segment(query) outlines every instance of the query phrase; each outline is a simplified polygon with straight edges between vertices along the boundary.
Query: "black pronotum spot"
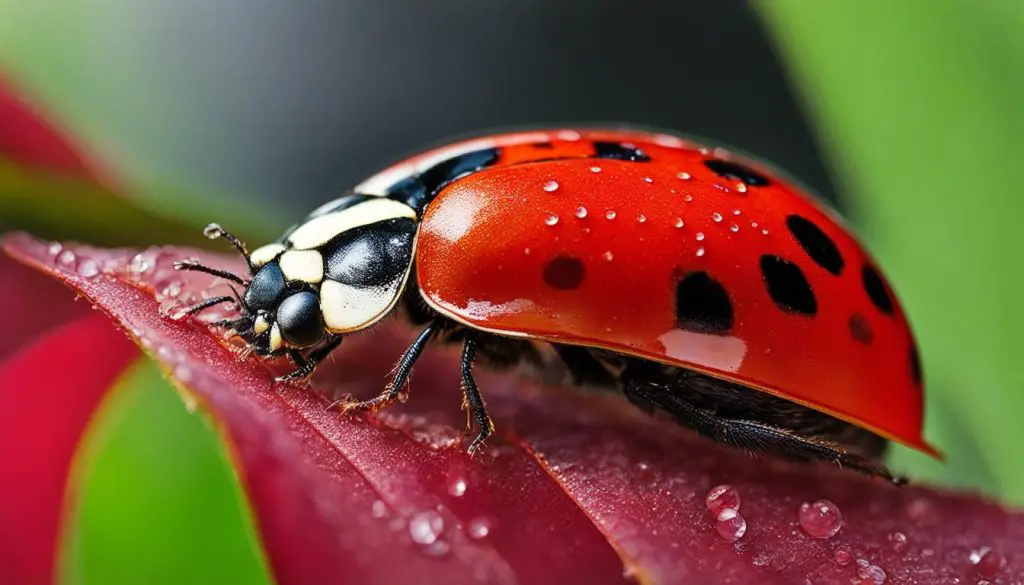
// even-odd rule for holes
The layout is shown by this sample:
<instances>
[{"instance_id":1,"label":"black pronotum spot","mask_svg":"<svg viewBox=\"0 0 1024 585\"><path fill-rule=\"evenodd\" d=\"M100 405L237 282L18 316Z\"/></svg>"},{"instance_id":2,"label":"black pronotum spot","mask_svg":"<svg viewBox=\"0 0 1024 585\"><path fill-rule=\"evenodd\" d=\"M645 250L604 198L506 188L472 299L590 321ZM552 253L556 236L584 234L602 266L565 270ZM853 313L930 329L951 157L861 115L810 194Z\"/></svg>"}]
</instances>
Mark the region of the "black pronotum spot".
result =
<instances>
[{"instance_id":1,"label":"black pronotum spot","mask_svg":"<svg viewBox=\"0 0 1024 585\"><path fill-rule=\"evenodd\" d=\"M869 265L864 265L862 272L863 285L872 303L882 312L888 314L893 314L894 308L893 302L886 288L884 281L876 269Z\"/></svg>"},{"instance_id":2,"label":"black pronotum spot","mask_svg":"<svg viewBox=\"0 0 1024 585\"><path fill-rule=\"evenodd\" d=\"M857 341L864 344L871 344L874 338L873 331L869 322L864 316L858 313L854 313L848 320L848 326L851 336Z\"/></svg>"},{"instance_id":3,"label":"black pronotum spot","mask_svg":"<svg viewBox=\"0 0 1024 585\"><path fill-rule=\"evenodd\" d=\"M737 180L749 186L767 186L771 184L770 180L760 173L738 163L717 159L709 159L704 161L705 166L721 177L733 180Z\"/></svg>"},{"instance_id":4,"label":"black pronotum spot","mask_svg":"<svg viewBox=\"0 0 1024 585\"><path fill-rule=\"evenodd\" d=\"M807 315L815 315L817 311L817 302L809 283L800 268L795 264L778 256L770 255L763 255L760 260L760 268L770 296L776 305L785 311Z\"/></svg>"},{"instance_id":5,"label":"black pronotum spot","mask_svg":"<svg viewBox=\"0 0 1024 585\"><path fill-rule=\"evenodd\" d=\"M584 278L585 270L583 263L577 258L569 256L559 256L549 261L543 268L543 278L545 283L554 288L562 290L573 290L579 287Z\"/></svg>"},{"instance_id":6,"label":"black pronotum spot","mask_svg":"<svg viewBox=\"0 0 1024 585\"><path fill-rule=\"evenodd\" d=\"M910 367L912 378L916 384L921 385L922 383L922 373L920 361L920 356L917 346L912 344L910 348L909 357Z\"/></svg>"},{"instance_id":7,"label":"black pronotum spot","mask_svg":"<svg viewBox=\"0 0 1024 585\"><path fill-rule=\"evenodd\" d=\"M790 215L786 221L787 227L807 254L818 264L834 275L839 275L843 270L845 263L843 258L833 240L814 223L800 215Z\"/></svg>"},{"instance_id":8,"label":"black pronotum spot","mask_svg":"<svg viewBox=\"0 0 1024 585\"><path fill-rule=\"evenodd\" d=\"M414 175L398 181L387 189L385 194L389 198L404 202L420 212L440 190L451 181L494 164L501 154L498 148L488 148L480 150L464 153L442 161L427 169L418 175Z\"/></svg>"},{"instance_id":9,"label":"black pronotum spot","mask_svg":"<svg viewBox=\"0 0 1024 585\"><path fill-rule=\"evenodd\" d=\"M680 328L693 332L719 334L732 330L734 319L733 307L725 288L705 272L692 272L685 275L676 285L676 311L677 323Z\"/></svg>"}]
</instances>

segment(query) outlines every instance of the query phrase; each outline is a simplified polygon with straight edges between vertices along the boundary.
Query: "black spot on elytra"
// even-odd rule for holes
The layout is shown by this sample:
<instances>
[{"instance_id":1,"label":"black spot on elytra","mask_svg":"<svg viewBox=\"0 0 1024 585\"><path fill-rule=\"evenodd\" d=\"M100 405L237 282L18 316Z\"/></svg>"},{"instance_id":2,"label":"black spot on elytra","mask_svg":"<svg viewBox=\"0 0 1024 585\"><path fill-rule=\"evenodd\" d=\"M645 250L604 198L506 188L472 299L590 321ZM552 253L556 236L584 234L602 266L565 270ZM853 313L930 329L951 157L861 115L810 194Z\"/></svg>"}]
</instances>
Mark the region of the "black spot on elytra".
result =
<instances>
[{"instance_id":1,"label":"black spot on elytra","mask_svg":"<svg viewBox=\"0 0 1024 585\"><path fill-rule=\"evenodd\" d=\"M427 204L444 186L454 180L492 165L499 159L500 151L496 148L488 148L457 155L438 163L419 174L400 180L386 190L385 196L406 203L421 213Z\"/></svg>"},{"instance_id":2,"label":"black spot on elytra","mask_svg":"<svg viewBox=\"0 0 1024 585\"><path fill-rule=\"evenodd\" d=\"M678 326L687 331L716 334L726 333L732 329L734 320L733 307L725 288L705 272L692 272L684 276L676 285L676 316Z\"/></svg>"},{"instance_id":3,"label":"black spot on elytra","mask_svg":"<svg viewBox=\"0 0 1024 585\"><path fill-rule=\"evenodd\" d=\"M894 311L894 307L892 299L887 290L883 279L876 269L869 265L864 265L862 272L862 278L864 287L872 303L883 313L891 315Z\"/></svg>"},{"instance_id":4,"label":"black spot on elytra","mask_svg":"<svg viewBox=\"0 0 1024 585\"><path fill-rule=\"evenodd\" d=\"M790 231L807 254L818 264L834 275L839 275L843 270L845 263L843 258L833 240L814 223L799 215L791 215L786 219L786 224Z\"/></svg>"},{"instance_id":5,"label":"black spot on elytra","mask_svg":"<svg viewBox=\"0 0 1024 585\"><path fill-rule=\"evenodd\" d=\"M544 266L543 273L543 278L545 283L554 288L562 290L573 290L579 287L584 279L585 271L583 263L577 258L569 256L560 256L551 260Z\"/></svg>"},{"instance_id":6,"label":"black spot on elytra","mask_svg":"<svg viewBox=\"0 0 1024 585\"><path fill-rule=\"evenodd\" d=\"M923 380L920 359L920 355L917 346L912 344L909 354L909 361L912 378L916 384L921 385Z\"/></svg>"},{"instance_id":7,"label":"black spot on elytra","mask_svg":"<svg viewBox=\"0 0 1024 585\"><path fill-rule=\"evenodd\" d=\"M734 162L717 159L710 159L704 161L705 166L721 177L733 180L737 180L749 186L767 186L772 183L767 177L743 165Z\"/></svg>"},{"instance_id":8,"label":"black spot on elytra","mask_svg":"<svg viewBox=\"0 0 1024 585\"><path fill-rule=\"evenodd\" d=\"M594 156L598 158L630 161L639 162L650 162L650 157L643 150L633 145L615 142L598 141L593 143L595 150Z\"/></svg>"},{"instance_id":9,"label":"black spot on elytra","mask_svg":"<svg viewBox=\"0 0 1024 585\"><path fill-rule=\"evenodd\" d=\"M796 264L777 256L771 255L763 255L760 260L761 271L770 296L776 305L785 311L807 315L815 315L817 311L817 302L809 283L801 270Z\"/></svg>"},{"instance_id":10,"label":"black spot on elytra","mask_svg":"<svg viewBox=\"0 0 1024 585\"><path fill-rule=\"evenodd\" d=\"M873 331L869 322L862 314L855 313L848 319L848 326L850 333L854 340L864 344L871 344L874 338Z\"/></svg>"}]
</instances>

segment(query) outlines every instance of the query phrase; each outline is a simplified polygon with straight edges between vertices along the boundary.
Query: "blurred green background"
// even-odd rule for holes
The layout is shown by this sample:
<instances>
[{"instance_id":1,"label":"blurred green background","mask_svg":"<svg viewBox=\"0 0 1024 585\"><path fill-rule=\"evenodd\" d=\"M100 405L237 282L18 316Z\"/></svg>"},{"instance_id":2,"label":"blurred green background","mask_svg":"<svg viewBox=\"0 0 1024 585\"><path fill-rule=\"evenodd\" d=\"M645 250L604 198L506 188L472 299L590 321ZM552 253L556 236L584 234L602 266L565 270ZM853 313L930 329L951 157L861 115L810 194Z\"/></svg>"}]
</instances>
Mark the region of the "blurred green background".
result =
<instances>
[{"instance_id":1,"label":"blurred green background","mask_svg":"<svg viewBox=\"0 0 1024 585\"><path fill-rule=\"evenodd\" d=\"M1024 159L1024 3L1017 0L766 0L759 2L679 2L659 7L604 1L587 5L536 0L508 3L305 0L280 4L267 0L47 0L0 0L0 69L115 168L137 206L193 230L215 219L255 240L270 238L313 206L402 154L455 133L526 123L620 120L706 136L763 156L811 184L850 218L895 285L919 338L927 381L927 437L949 455L944 465L897 447L891 463L913 476L1024 503L1024 471L1018 446L1024 443L1024 379L1020 255L1024 251L1018 166ZM123 378L120 391L90 435L82 505L66 537L61 573L67 583L257 583L270 581L238 487L218 438L203 418L189 413L151 364L142 362ZM23 209L7 207L0 226L36 228L49 236L112 243L160 243L127 226L123 235L98 232L74 213L41 224Z\"/></svg>"}]
</instances>

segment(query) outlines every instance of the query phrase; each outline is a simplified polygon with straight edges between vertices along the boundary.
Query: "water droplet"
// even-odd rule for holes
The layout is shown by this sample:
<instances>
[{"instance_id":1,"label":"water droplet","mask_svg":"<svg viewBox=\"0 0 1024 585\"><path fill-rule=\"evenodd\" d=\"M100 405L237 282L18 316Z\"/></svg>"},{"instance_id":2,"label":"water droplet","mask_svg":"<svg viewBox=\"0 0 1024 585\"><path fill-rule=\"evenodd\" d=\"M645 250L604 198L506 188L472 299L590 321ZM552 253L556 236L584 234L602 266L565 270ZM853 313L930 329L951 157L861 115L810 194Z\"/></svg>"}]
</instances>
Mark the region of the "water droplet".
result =
<instances>
[{"instance_id":1,"label":"water droplet","mask_svg":"<svg viewBox=\"0 0 1024 585\"><path fill-rule=\"evenodd\" d=\"M59 255L56 260L61 264L68 267L73 266L76 260L76 255L70 250L63 250Z\"/></svg>"},{"instance_id":2,"label":"water droplet","mask_svg":"<svg viewBox=\"0 0 1024 585\"><path fill-rule=\"evenodd\" d=\"M1006 563L1004 556L999 553L986 547L971 555L975 571L979 577L986 579L995 579ZM976 555L978 560L973 560Z\"/></svg>"},{"instance_id":3,"label":"water droplet","mask_svg":"<svg viewBox=\"0 0 1024 585\"><path fill-rule=\"evenodd\" d=\"M880 566L871 564L866 559L857 559L857 577L863 581L880 585L885 583L887 576L885 572Z\"/></svg>"},{"instance_id":4,"label":"water droplet","mask_svg":"<svg viewBox=\"0 0 1024 585\"><path fill-rule=\"evenodd\" d=\"M438 557L448 554L450 552L451 546L447 541L439 540L432 543L425 548L427 555Z\"/></svg>"},{"instance_id":5,"label":"water droplet","mask_svg":"<svg viewBox=\"0 0 1024 585\"><path fill-rule=\"evenodd\" d=\"M547 182L543 186L543 190L550 193L558 190L559 186L558 182L552 180Z\"/></svg>"},{"instance_id":6,"label":"water droplet","mask_svg":"<svg viewBox=\"0 0 1024 585\"><path fill-rule=\"evenodd\" d=\"M190 367L184 364L178 364L173 371L173 376L179 380L179 381L187 383L192 379L192 371Z\"/></svg>"},{"instance_id":7,"label":"water droplet","mask_svg":"<svg viewBox=\"0 0 1024 585\"><path fill-rule=\"evenodd\" d=\"M387 508L385 503L381 500L375 500L372 505L371 510L372 516L375 518L383 518L387 512Z\"/></svg>"},{"instance_id":8,"label":"water droplet","mask_svg":"<svg viewBox=\"0 0 1024 585\"><path fill-rule=\"evenodd\" d=\"M209 223L203 230L203 234L206 238L211 239L215 239L219 238L223 234L223 230L218 224L214 223Z\"/></svg>"},{"instance_id":9,"label":"water droplet","mask_svg":"<svg viewBox=\"0 0 1024 585\"><path fill-rule=\"evenodd\" d=\"M91 278L99 274L100 270L98 264L93 260L84 260L79 266L77 271L83 278Z\"/></svg>"},{"instance_id":10,"label":"water droplet","mask_svg":"<svg viewBox=\"0 0 1024 585\"><path fill-rule=\"evenodd\" d=\"M734 233L739 231L739 226L736 224L732 224L730 227L730 231L734 232Z\"/></svg>"},{"instance_id":11,"label":"water droplet","mask_svg":"<svg viewBox=\"0 0 1024 585\"><path fill-rule=\"evenodd\" d=\"M853 559L852 549L847 544L840 544L834 549L833 556L834 560L838 565L843 566L848 565Z\"/></svg>"},{"instance_id":12,"label":"water droplet","mask_svg":"<svg viewBox=\"0 0 1024 585\"><path fill-rule=\"evenodd\" d=\"M809 536L819 539L827 539L832 537L840 530L842 523L842 516L838 506L827 500L820 500L813 503L803 503L799 510L799 522L802 528Z\"/></svg>"},{"instance_id":13,"label":"water droplet","mask_svg":"<svg viewBox=\"0 0 1024 585\"><path fill-rule=\"evenodd\" d=\"M444 529L444 523L443 518L436 512L432 511L428 511L417 514L410 520L408 529L410 536L414 542L421 544L428 545L434 543L439 537Z\"/></svg>"},{"instance_id":14,"label":"water droplet","mask_svg":"<svg viewBox=\"0 0 1024 585\"><path fill-rule=\"evenodd\" d=\"M142 253L137 253L132 259L129 266L129 270L133 275L138 276L148 272L152 267L147 257ZM207 225L207 230L210 228ZM204 229L204 235L206 232Z\"/></svg>"},{"instance_id":15,"label":"water droplet","mask_svg":"<svg viewBox=\"0 0 1024 585\"><path fill-rule=\"evenodd\" d=\"M581 206L576 209L576 210L575 214L577 218L582 219L587 217L588 213L587 209L585 207Z\"/></svg>"},{"instance_id":16,"label":"water droplet","mask_svg":"<svg viewBox=\"0 0 1024 585\"><path fill-rule=\"evenodd\" d=\"M643 181L650 184L651 183L653 183L653 179L650 177L645 177L644 176Z\"/></svg>"},{"instance_id":17,"label":"water droplet","mask_svg":"<svg viewBox=\"0 0 1024 585\"><path fill-rule=\"evenodd\" d=\"M613 210L608 210L605 215L606 218L610 220L615 219L616 215L617 215L615 211Z\"/></svg>"},{"instance_id":18,"label":"water droplet","mask_svg":"<svg viewBox=\"0 0 1024 585\"><path fill-rule=\"evenodd\" d=\"M529 248L524 248L524 255L530 255L531 253L531 249Z\"/></svg>"},{"instance_id":19,"label":"water droplet","mask_svg":"<svg viewBox=\"0 0 1024 585\"><path fill-rule=\"evenodd\" d=\"M603 256L604 257L606 261L611 262L614 258L614 257L611 251L606 251Z\"/></svg>"},{"instance_id":20,"label":"water droplet","mask_svg":"<svg viewBox=\"0 0 1024 585\"><path fill-rule=\"evenodd\" d=\"M889 533L888 538L890 545L895 552L900 553L907 549L908 544L908 540L905 534L900 532Z\"/></svg>"},{"instance_id":21,"label":"water droplet","mask_svg":"<svg viewBox=\"0 0 1024 585\"><path fill-rule=\"evenodd\" d=\"M733 211L733 215L738 216L742 213L740 209L734 209Z\"/></svg>"},{"instance_id":22,"label":"water droplet","mask_svg":"<svg viewBox=\"0 0 1024 585\"><path fill-rule=\"evenodd\" d=\"M743 183L739 183L734 187L738 192L743 193L747 192L747 186Z\"/></svg>"},{"instance_id":23,"label":"water droplet","mask_svg":"<svg viewBox=\"0 0 1024 585\"><path fill-rule=\"evenodd\" d=\"M683 228L685 224L684 225L684 221L681 217L677 217L674 222L674 226L677 228Z\"/></svg>"},{"instance_id":24,"label":"water droplet","mask_svg":"<svg viewBox=\"0 0 1024 585\"><path fill-rule=\"evenodd\" d=\"M705 238L705 236L703 232L698 232L695 237L697 241L703 241Z\"/></svg>"},{"instance_id":25,"label":"water droplet","mask_svg":"<svg viewBox=\"0 0 1024 585\"><path fill-rule=\"evenodd\" d=\"M696 250L696 256L701 257L705 255L705 248L702 246Z\"/></svg>"},{"instance_id":26,"label":"water droplet","mask_svg":"<svg viewBox=\"0 0 1024 585\"><path fill-rule=\"evenodd\" d=\"M450 482L448 486L448 493L455 497L461 497L466 493L467 487L467 481L463 478L459 477Z\"/></svg>"},{"instance_id":27,"label":"water droplet","mask_svg":"<svg viewBox=\"0 0 1024 585\"><path fill-rule=\"evenodd\" d=\"M761 233L764 235L768 235L769 231L766 227L765 229L762 229Z\"/></svg>"},{"instance_id":28,"label":"water droplet","mask_svg":"<svg viewBox=\"0 0 1024 585\"><path fill-rule=\"evenodd\" d=\"M712 218L717 224L717 222L721 222L723 220L723 216L719 213L716 212L712 214Z\"/></svg>"},{"instance_id":29,"label":"water droplet","mask_svg":"<svg viewBox=\"0 0 1024 585\"><path fill-rule=\"evenodd\" d=\"M756 228L758 227L758 223L756 221L752 221L750 225L751 225L752 228Z\"/></svg>"},{"instance_id":30,"label":"water droplet","mask_svg":"<svg viewBox=\"0 0 1024 585\"><path fill-rule=\"evenodd\" d=\"M692 202L693 200L693 196L688 194L684 196L684 201L688 202Z\"/></svg>"},{"instance_id":31,"label":"water droplet","mask_svg":"<svg viewBox=\"0 0 1024 585\"><path fill-rule=\"evenodd\" d=\"M639 214L637 217L637 221L641 223L645 223L647 218L646 217L644 214Z\"/></svg>"},{"instance_id":32,"label":"water droplet","mask_svg":"<svg viewBox=\"0 0 1024 585\"><path fill-rule=\"evenodd\" d=\"M691 175L689 173L685 172L680 172L676 175L679 179L683 180L687 180L691 179Z\"/></svg>"},{"instance_id":33,"label":"water droplet","mask_svg":"<svg viewBox=\"0 0 1024 585\"><path fill-rule=\"evenodd\" d=\"M481 539L487 537L490 533L494 524L489 518L479 517L470 521L467 528L469 536L474 539Z\"/></svg>"},{"instance_id":34,"label":"water droplet","mask_svg":"<svg viewBox=\"0 0 1024 585\"><path fill-rule=\"evenodd\" d=\"M545 220L545 224L549 226L553 226L557 224L560 218L555 214L551 213L546 216Z\"/></svg>"},{"instance_id":35,"label":"water droplet","mask_svg":"<svg viewBox=\"0 0 1024 585\"><path fill-rule=\"evenodd\" d=\"M740 509L741 499L739 493L733 486L726 484L715 486L708 491L705 498L705 504L707 508L711 513L716 515L723 509L730 508L736 510Z\"/></svg>"},{"instance_id":36,"label":"water droplet","mask_svg":"<svg viewBox=\"0 0 1024 585\"><path fill-rule=\"evenodd\" d=\"M581 136L579 132L571 130L563 130L556 133L557 138L567 141L576 141L580 140Z\"/></svg>"},{"instance_id":37,"label":"water droplet","mask_svg":"<svg viewBox=\"0 0 1024 585\"><path fill-rule=\"evenodd\" d=\"M594 173L599 173L602 171L601 167L597 166L592 166L591 168L590 166L590 171Z\"/></svg>"},{"instance_id":38,"label":"water droplet","mask_svg":"<svg viewBox=\"0 0 1024 585\"><path fill-rule=\"evenodd\" d=\"M746 520L739 511L729 508L724 508L716 515L716 529L721 538L728 542L734 542L742 538L746 531L747 527Z\"/></svg>"}]
</instances>

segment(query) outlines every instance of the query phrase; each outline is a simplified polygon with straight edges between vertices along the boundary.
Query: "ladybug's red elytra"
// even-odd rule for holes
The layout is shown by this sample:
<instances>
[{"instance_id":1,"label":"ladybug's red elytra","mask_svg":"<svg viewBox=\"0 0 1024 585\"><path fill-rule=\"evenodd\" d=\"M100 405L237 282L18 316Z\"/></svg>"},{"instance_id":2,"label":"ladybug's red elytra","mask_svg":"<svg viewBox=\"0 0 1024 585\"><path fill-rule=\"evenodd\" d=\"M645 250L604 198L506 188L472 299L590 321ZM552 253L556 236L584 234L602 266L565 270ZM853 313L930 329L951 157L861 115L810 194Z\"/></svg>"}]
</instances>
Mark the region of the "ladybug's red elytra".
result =
<instances>
[{"instance_id":1,"label":"ladybug's red elytra","mask_svg":"<svg viewBox=\"0 0 1024 585\"><path fill-rule=\"evenodd\" d=\"M386 169L315 211L273 243L247 253L243 244L213 223L206 231L210 237L227 237L246 257L251 273L246 279L190 262L178 263L181 269L212 273L245 286L238 318L220 322L265 356L289 355L298 368L282 379L306 379L342 339L397 313L423 329L399 361L392 382L373 400L341 405L344 411L377 410L398 400L416 359L429 340L462 343L464 397L478 429L472 453L494 430L471 370L477 357L495 366L530 361L544 369L564 368L576 384L615 387L638 407L664 410L682 425L714 440L791 459L831 462L896 481L880 461L889 439L939 457L922 436L923 386L917 349L904 312L875 262L836 217L791 182L760 164L671 135L631 130L530 130L466 140L426 152ZM186 309L190 314L235 297L218 297Z\"/></svg>"}]
</instances>

